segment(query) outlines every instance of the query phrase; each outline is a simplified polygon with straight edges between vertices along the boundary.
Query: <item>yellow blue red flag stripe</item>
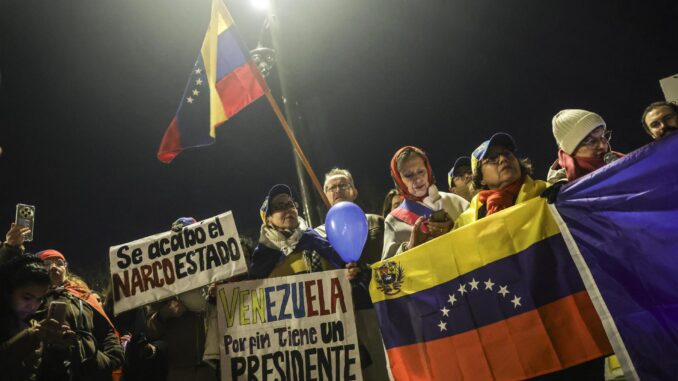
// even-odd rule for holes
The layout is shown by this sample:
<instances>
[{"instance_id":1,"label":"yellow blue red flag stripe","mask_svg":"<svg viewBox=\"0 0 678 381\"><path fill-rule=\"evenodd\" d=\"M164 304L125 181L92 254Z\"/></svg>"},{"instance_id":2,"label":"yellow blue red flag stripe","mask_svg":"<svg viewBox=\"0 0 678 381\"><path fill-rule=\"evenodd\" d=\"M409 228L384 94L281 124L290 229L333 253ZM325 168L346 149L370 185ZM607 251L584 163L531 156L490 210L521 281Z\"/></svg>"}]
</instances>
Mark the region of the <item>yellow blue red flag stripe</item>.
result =
<instances>
[{"instance_id":1,"label":"yellow blue red flag stripe","mask_svg":"<svg viewBox=\"0 0 678 381\"><path fill-rule=\"evenodd\" d=\"M557 371L611 353L609 343L580 277L544 199L534 199L481 220L391 259L374 265L371 292L394 377L399 380L428 380L432 379L517 380Z\"/></svg>"},{"instance_id":2,"label":"yellow blue red flag stripe","mask_svg":"<svg viewBox=\"0 0 678 381\"><path fill-rule=\"evenodd\" d=\"M202 46L200 54L193 68L176 114L164 135L157 156L160 161L169 163L184 149L208 145L214 142L216 128L249 104L263 95L267 89L265 83L240 42L232 19L222 0L213 0L210 21Z\"/></svg>"}]
</instances>

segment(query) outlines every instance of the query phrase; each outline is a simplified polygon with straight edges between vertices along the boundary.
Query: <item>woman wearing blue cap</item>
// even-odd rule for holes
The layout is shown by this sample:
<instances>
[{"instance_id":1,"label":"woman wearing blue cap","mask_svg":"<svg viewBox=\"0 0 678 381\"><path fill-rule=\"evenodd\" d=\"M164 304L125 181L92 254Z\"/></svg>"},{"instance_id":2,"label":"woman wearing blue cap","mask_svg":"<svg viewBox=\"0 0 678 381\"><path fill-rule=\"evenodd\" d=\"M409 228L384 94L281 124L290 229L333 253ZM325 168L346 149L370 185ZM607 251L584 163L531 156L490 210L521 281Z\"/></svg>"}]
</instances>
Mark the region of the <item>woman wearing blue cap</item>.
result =
<instances>
[{"instance_id":1,"label":"woman wearing blue cap","mask_svg":"<svg viewBox=\"0 0 678 381\"><path fill-rule=\"evenodd\" d=\"M528 159L518 159L516 155L516 145L514 139L507 133L496 133L488 140L484 142L472 152L471 163L474 186L481 191L471 200L471 206L456 219L455 228L463 226L514 205L539 196L548 185L545 181L533 180L530 176L532 172L531 164Z\"/></svg>"},{"instance_id":2,"label":"woman wearing blue cap","mask_svg":"<svg viewBox=\"0 0 678 381\"><path fill-rule=\"evenodd\" d=\"M279 184L272 187L264 201L260 210L262 221L259 242L252 255L249 270L249 278L256 279L284 276L312 272L343 268L345 264L328 242L312 229L307 227L304 220L299 217L297 209L298 205L294 200L290 189L287 185Z\"/></svg>"}]
</instances>

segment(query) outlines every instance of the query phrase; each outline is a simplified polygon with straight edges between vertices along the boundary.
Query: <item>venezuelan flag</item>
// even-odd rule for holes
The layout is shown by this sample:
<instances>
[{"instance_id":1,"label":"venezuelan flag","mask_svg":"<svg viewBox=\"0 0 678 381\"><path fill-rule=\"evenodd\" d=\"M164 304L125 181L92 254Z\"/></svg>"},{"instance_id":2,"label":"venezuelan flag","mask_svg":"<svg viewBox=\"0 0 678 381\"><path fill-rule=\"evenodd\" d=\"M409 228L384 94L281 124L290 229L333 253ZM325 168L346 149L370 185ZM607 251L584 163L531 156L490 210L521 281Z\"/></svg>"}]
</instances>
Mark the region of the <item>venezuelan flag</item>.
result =
<instances>
[{"instance_id":1,"label":"venezuelan flag","mask_svg":"<svg viewBox=\"0 0 678 381\"><path fill-rule=\"evenodd\" d=\"M160 161L169 163L184 149L213 144L215 137L215 129L246 106L263 95L267 88L263 79L241 44L232 18L221 0L212 0L211 19L202 45L201 52L193 68L176 114L163 136L157 156Z\"/></svg>"},{"instance_id":2,"label":"venezuelan flag","mask_svg":"<svg viewBox=\"0 0 678 381\"><path fill-rule=\"evenodd\" d=\"M600 357L612 351L601 323L563 239L544 199L538 197L483 219L386 261L373 265L373 278L370 288L392 372L396 380L518 380L549 373Z\"/></svg>"}]
</instances>

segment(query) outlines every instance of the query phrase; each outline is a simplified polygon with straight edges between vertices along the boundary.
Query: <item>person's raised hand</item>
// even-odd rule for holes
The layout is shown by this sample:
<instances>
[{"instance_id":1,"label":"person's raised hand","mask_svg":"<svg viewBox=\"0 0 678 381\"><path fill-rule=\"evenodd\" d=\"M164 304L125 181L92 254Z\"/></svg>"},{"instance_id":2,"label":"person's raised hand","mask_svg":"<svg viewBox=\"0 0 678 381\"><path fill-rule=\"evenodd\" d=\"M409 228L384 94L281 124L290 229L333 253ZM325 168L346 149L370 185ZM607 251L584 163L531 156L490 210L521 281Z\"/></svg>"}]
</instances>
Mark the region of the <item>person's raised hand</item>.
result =
<instances>
[{"instance_id":1,"label":"person's raised hand","mask_svg":"<svg viewBox=\"0 0 678 381\"><path fill-rule=\"evenodd\" d=\"M25 226L12 223L9 230L6 235L5 240L5 244L14 247L20 247L24 243L26 235L30 233L30 229Z\"/></svg>"}]
</instances>

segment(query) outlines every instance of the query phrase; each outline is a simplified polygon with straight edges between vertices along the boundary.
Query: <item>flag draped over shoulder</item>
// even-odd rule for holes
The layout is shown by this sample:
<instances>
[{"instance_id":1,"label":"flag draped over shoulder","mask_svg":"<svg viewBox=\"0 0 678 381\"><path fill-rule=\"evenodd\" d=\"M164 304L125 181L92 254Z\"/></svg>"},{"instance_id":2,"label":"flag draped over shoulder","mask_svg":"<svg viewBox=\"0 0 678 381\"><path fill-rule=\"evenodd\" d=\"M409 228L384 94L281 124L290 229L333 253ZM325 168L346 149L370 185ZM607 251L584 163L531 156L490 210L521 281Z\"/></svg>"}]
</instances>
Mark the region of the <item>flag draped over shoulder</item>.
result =
<instances>
[{"instance_id":1,"label":"flag draped over shoulder","mask_svg":"<svg viewBox=\"0 0 678 381\"><path fill-rule=\"evenodd\" d=\"M582 273L582 277L598 311L627 380L678 380L678 154L678 133L644 147L562 189L555 204L564 225L565 238Z\"/></svg>"},{"instance_id":2,"label":"flag draped over shoulder","mask_svg":"<svg viewBox=\"0 0 678 381\"><path fill-rule=\"evenodd\" d=\"M558 228L544 199L538 198L497 213L386 261L374 265L370 291L379 319L381 331L395 380L518 380L552 372L588 361L610 353L611 349L603 328Z\"/></svg>"},{"instance_id":3,"label":"flag draped over shoulder","mask_svg":"<svg viewBox=\"0 0 678 381\"><path fill-rule=\"evenodd\" d=\"M221 0L213 0L210 20L200 53L191 73L175 117L172 120L162 139L157 156L160 161L169 163L184 149L208 145L214 142L216 128L249 104L263 95L266 89L265 83L240 42L232 19L227 9Z\"/></svg>"}]
</instances>

